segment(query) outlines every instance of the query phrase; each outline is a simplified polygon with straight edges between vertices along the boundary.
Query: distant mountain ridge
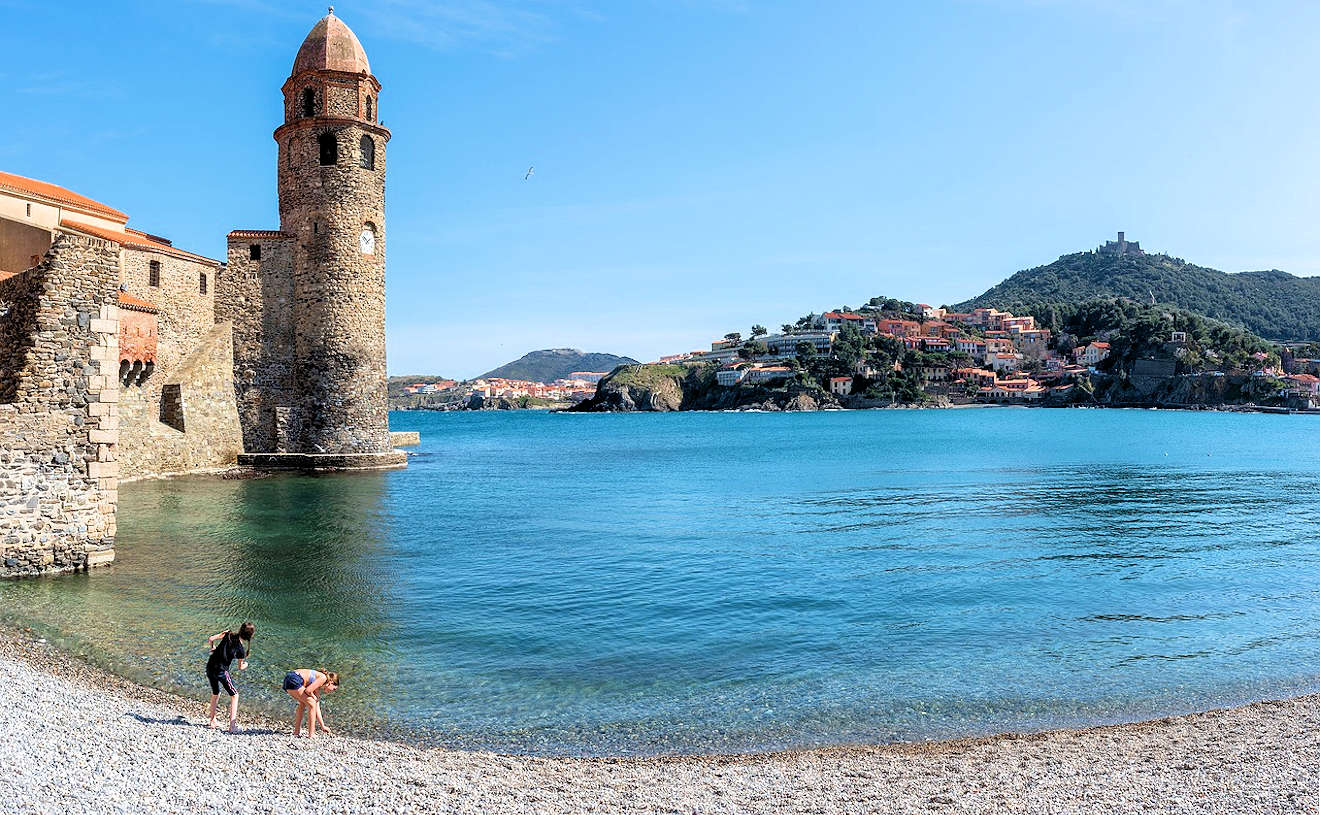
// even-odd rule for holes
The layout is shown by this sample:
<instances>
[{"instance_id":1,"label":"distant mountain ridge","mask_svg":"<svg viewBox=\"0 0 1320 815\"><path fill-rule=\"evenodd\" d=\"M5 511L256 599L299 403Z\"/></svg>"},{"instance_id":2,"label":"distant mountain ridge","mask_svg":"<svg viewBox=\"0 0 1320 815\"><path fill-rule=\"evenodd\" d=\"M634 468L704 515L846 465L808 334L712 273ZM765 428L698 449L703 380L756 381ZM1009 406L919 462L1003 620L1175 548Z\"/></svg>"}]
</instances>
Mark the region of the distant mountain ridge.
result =
<instances>
[{"instance_id":1,"label":"distant mountain ridge","mask_svg":"<svg viewBox=\"0 0 1320 815\"><path fill-rule=\"evenodd\" d=\"M954 306L959 312L979 307L1028 310L1029 306L1051 303L1078 303L1099 297L1124 297L1148 304L1152 297L1158 303L1171 305L1240 326L1271 340L1320 341L1320 277L1301 278L1278 270L1244 272L1233 274L1195 265L1166 255L1083 252L1061 256L1056 262L1019 272L977 297Z\"/></svg>"},{"instance_id":2,"label":"distant mountain ridge","mask_svg":"<svg viewBox=\"0 0 1320 815\"><path fill-rule=\"evenodd\" d=\"M561 348L533 351L514 361L482 374L479 378L501 378L550 383L557 379L568 378L571 373L581 371L608 372L620 365L635 365L639 362L631 358L610 354Z\"/></svg>"}]
</instances>

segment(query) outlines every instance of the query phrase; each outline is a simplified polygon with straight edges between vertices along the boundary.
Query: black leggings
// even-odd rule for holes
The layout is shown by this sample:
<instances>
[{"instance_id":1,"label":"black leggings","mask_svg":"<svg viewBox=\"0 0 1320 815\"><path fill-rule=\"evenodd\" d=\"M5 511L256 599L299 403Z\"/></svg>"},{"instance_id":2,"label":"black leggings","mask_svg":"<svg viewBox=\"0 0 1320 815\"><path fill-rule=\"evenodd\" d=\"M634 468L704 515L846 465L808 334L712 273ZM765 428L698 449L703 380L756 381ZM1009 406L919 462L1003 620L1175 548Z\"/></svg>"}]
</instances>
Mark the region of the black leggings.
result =
<instances>
[{"instance_id":1,"label":"black leggings","mask_svg":"<svg viewBox=\"0 0 1320 815\"><path fill-rule=\"evenodd\" d=\"M237 690L227 669L213 669L208 667L206 674L209 681L213 697L219 695L221 687L232 697L237 695Z\"/></svg>"}]
</instances>

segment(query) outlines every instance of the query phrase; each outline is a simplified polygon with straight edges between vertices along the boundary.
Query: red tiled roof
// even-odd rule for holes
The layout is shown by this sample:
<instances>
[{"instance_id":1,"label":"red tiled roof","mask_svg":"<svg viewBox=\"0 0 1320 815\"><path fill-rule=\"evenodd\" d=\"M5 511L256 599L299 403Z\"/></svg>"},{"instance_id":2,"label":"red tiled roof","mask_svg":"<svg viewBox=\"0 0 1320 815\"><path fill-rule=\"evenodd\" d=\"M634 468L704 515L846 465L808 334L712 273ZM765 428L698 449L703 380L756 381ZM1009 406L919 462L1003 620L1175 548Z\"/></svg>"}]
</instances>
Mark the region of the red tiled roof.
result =
<instances>
[{"instance_id":1,"label":"red tiled roof","mask_svg":"<svg viewBox=\"0 0 1320 815\"><path fill-rule=\"evenodd\" d=\"M32 195L111 219L127 222L128 215L106 205L57 185L5 172L0 171L0 188L20 193Z\"/></svg>"},{"instance_id":2,"label":"red tiled roof","mask_svg":"<svg viewBox=\"0 0 1320 815\"><path fill-rule=\"evenodd\" d=\"M64 217L59 224L63 227L72 229L131 248L143 249L168 254L185 259L197 261L219 266L219 262L209 258L179 249L141 231L125 228L121 230L113 230L69 219Z\"/></svg>"},{"instance_id":3,"label":"red tiled roof","mask_svg":"<svg viewBox=\"0 0 1320 815\"><path fill-rule=\"evenodd\" d=\"M159 313L158 307L148 301L121 290L118 294L118 301L120 306L131 310L142 311L150 313Z\"/></svg>"},{"instance_id":4,"label":"red tiled roof","mask_svg":"<svg viewBox=\"0 0 1320 815\"><path fill-rule=\"evenodd\" d=\"M234 230L227 234L229 238L277 238L294 237L289 233L277 230Z\"/></svg>"},{"instance_id":5,"label":"red tiled roof","mask_svg":"<svg viewBox=\"0 0 1320 815\"><path fill-rule=\"evenodd\" d=\"M127 234L121 230L113 230L69 219L64 217L59 224L63 227L70 228L106 240L122 244L128 239Z\"/></svg>"}]
</instances>

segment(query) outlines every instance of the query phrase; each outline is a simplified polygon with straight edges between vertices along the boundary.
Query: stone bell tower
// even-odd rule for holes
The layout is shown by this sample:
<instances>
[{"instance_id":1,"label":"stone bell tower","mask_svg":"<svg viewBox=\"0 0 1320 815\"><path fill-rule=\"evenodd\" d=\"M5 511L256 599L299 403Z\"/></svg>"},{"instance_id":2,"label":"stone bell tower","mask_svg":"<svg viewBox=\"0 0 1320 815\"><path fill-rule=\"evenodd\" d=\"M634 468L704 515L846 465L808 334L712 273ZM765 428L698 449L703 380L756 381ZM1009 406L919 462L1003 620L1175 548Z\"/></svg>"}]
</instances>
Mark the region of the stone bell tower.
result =
<instances>
[{"instance_id":1,"label":"stone bell tower","mask_svg":"<svg viewBox=\"0 0 1320 815\"><path fill-rule=\"evenodd\" d=\"M385 333L385 193L386 145L392 134L378 123L380 85L357 38L332 9L307 34L283 88L284 122L277 130L280 231L235 231L229 235L229 315L235 322L235 374L248 463L269 465L371 467L400 465L406 459L392 447L388 426Z\"/></svg>"}]
</instances>

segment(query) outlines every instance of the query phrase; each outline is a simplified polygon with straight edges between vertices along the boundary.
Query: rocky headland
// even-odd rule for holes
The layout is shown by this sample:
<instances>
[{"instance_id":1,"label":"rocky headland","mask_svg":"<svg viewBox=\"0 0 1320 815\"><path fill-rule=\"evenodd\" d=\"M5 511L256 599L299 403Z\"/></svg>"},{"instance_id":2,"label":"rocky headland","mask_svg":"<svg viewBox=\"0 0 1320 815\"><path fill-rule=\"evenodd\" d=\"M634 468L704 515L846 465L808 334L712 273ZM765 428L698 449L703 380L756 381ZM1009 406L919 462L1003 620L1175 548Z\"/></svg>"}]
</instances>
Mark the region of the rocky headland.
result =
<instances>
[{"instance_id":1,"label":"rocky headland","mask_svg":"<svg viewBox=\"0 0 1320 815\"><path fill-rule=\"evenodd\" d=\"M860 395L838 396L813 386L794 381L772 385L756 386L722 387L716 381L716 366L700 364L645 364L619 367L600 382L595 396L571 409L584 412L664 412L698 410L711 411L802 411L879 408L911 406L884 400L868 399ZM936 398L926 402L921 406L936 407L947 406L947 400Z\"/></svg>"}]
</instances>

